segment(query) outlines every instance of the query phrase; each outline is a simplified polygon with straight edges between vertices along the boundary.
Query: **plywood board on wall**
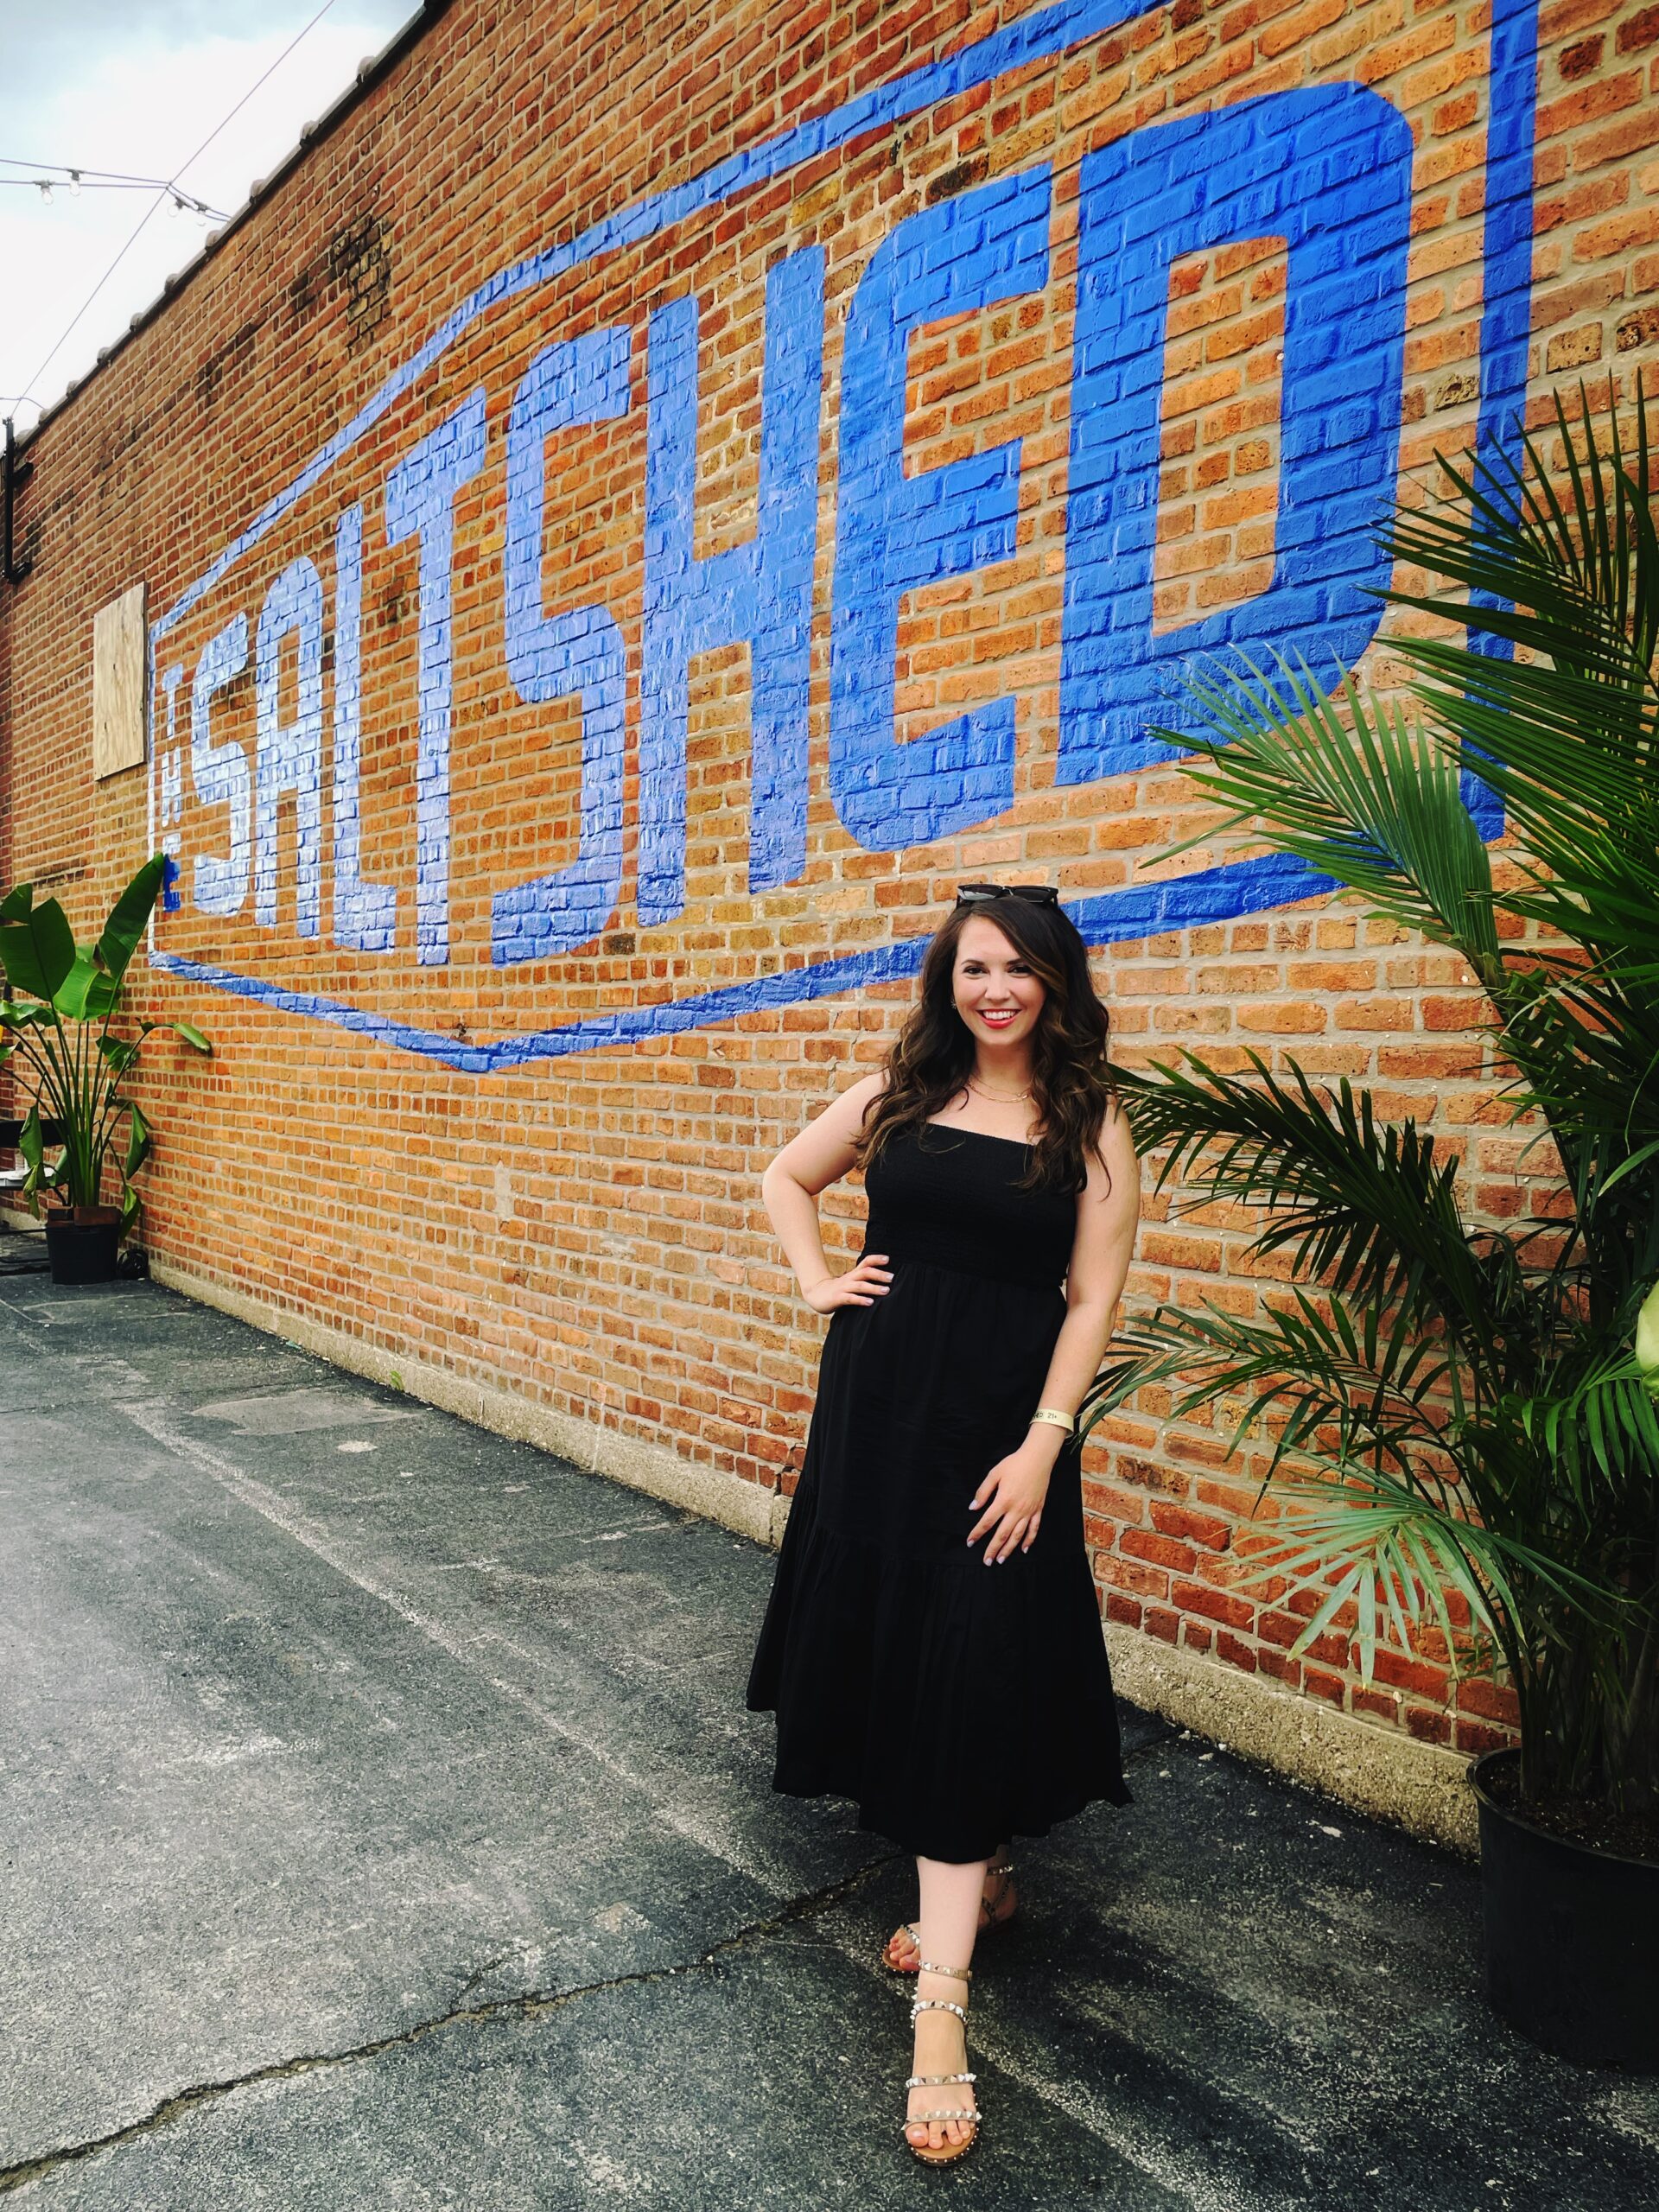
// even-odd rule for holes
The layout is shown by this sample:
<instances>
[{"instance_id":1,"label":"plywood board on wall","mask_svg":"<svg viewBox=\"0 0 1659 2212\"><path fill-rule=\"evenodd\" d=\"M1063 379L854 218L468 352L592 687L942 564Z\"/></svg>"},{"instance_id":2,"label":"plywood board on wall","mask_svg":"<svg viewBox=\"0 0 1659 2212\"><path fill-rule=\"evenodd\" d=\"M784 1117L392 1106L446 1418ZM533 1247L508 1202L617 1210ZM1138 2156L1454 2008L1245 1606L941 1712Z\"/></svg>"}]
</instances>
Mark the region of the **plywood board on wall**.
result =
<instances>
[{"instance_id":1,"label":"plywood board on wall","mask_svg":"<svg viewBox=\"0 0 1659 2212\"><path fill-rule=\"evenodd\" d=\"M145 587L141 582L97 611L94 620L93 768L95 780L145 763L146 652Z\"/></svg>"}]
</instances>

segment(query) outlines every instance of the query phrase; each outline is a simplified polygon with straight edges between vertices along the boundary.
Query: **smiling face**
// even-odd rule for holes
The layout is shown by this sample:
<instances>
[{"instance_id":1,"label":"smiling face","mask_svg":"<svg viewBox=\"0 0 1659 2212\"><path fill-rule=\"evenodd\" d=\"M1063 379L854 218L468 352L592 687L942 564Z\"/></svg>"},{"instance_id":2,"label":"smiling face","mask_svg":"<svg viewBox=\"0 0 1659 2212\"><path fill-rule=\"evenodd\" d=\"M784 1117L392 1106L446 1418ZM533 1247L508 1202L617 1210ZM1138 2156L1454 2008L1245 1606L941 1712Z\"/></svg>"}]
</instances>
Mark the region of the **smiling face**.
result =
<instances>
[{"instance_id":1,"label":"smiling face","mask_svg":"<svg viewBox=\"0 0 1659 2212\"><path fill-rule=\"evenodd\" d=\"M1027 1046L1046 995L1046 987L1023 957L990 918L975 914L966 921L957 940L952 983L955 1005L978 1047L1005 1052L1010 1046Z\"/></svg>"}]
</instances>

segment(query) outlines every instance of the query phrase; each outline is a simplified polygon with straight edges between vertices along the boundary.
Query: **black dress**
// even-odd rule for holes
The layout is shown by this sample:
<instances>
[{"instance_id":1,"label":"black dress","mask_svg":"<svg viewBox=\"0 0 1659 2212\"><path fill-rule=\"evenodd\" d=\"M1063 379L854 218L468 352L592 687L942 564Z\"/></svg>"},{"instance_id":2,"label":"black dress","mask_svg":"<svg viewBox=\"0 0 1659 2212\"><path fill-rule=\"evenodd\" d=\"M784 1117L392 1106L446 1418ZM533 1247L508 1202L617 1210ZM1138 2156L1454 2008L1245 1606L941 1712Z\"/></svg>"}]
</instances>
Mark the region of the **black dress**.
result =
<instances>
[{"instance_id":1,"label":"black dress","mask_svg":"<svg viewBox=\"0 0 1659 2212\"><path fill-rule=\"evenodd\" d=\"M776 1791L856 1800L859 1827L886 1834L910 1853L959 1863L987 1857L1013 1834L1040 1835L1096 1798L1128 1803L1107 1655L1084 1545L1078 1446L1068 1440L1056 1462L1033 1546L987 1566L988 1533L968 1546L971 1500L987 1471L1025 1440L1066 1308L1062 1287L1077 1219L1074 1193L1015 1188L1033 1148L1021 1141L930 1122L891 1139L868 1167L865 1253L887 1253L893 1281L870 1305L836 1307L826 1333L805 1452L746 1692L747 1709L777 1713Z\"/></svg>"}]
</instances>

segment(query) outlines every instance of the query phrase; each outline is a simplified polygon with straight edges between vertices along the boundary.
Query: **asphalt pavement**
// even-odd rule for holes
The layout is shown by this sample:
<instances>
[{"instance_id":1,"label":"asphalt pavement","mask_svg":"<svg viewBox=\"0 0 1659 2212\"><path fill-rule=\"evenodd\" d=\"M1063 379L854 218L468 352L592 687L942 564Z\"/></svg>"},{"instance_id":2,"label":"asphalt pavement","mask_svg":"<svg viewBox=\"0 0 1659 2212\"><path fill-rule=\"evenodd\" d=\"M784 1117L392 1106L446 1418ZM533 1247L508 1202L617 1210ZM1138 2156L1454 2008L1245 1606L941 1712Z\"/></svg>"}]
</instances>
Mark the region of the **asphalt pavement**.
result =
<instances>
[{"instance_id":1,"label":"asphalt pavement","mask_svg":"<svg viewBox=\"0 0 1659 2212\"><path fill-rule=\"evenodd\" d=\"M633 2205L729 2212L763 2207L1114 2207L1116 2211L1616 2212L1659 2203L1659 2085L1573 2068L1540 2053L1489 2015L1480 1993L1476 1869L1125 1708L1132 1808L1096 1806L1044 1839L1015 1839L1020 1913L978 1947L968 2040L986 2124L960 2164L924 2169L901 2139L912 1985L880 1964L882 1938L915 1910L913 1866L836 1800L797 1801L771 1792L772 1721L741 1702L774 1555L731 1531L365 1381L145 1280L59 1289L34 1268L32 1242L2 1236L0 1263L0 2191L55 2212L579 2211Z\"/></svg>"}]
</instances>

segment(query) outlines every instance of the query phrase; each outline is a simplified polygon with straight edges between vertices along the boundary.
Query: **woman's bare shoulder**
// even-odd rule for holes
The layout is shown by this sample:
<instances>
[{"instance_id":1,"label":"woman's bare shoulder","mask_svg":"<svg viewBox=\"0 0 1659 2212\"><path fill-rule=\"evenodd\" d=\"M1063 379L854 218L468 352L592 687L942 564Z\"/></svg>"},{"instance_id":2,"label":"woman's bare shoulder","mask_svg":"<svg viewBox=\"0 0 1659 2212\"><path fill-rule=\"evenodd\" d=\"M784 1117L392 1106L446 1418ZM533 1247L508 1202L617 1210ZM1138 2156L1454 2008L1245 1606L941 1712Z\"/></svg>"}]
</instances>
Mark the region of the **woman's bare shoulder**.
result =
<instances>
[{"instance_id":1,"label":"woman's bare shoulder","mask_svg":"<svg viewBox=\"0 0 1659 2212\"><path fill-rule=\"evenodd\" d=\"M889 1077L887 1068L883 1066L860 1078L840 1095L842 1099L855 1100L861 1105L881 1095L888 1088Z\"/></svg>"},{"instance_id":2,"label":"woman's bare shoulder","mask_svg":"<svg viewBox=\"0 0 1659 2212\"><path fill-rule=\"evenodd\" d=\"M795 1135L771 1163L766 1174L780 1171L815 1194L851 1170L868 1109L886 1085L885 1071L879 1071L842 1090Z\"/></svg>"},{"instance_id":3,"label":"woman's bare shoulder","mask_svg":"<svg viewBox=\"0 0 1659 2212\"><path fill-rule=\"evenodd\" d=\"M869 1109L888 1087L888 1074L885 1065L860 1078L837 1095L830 1110L850 1137L861 1131Z\"/></svg>"}]
</instances>

